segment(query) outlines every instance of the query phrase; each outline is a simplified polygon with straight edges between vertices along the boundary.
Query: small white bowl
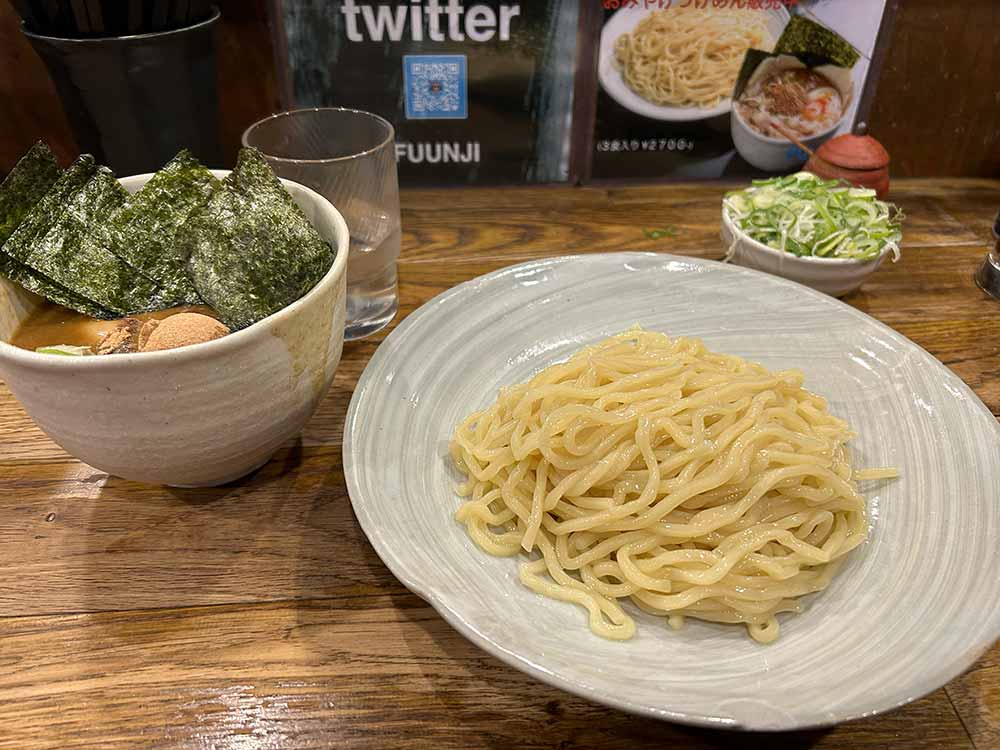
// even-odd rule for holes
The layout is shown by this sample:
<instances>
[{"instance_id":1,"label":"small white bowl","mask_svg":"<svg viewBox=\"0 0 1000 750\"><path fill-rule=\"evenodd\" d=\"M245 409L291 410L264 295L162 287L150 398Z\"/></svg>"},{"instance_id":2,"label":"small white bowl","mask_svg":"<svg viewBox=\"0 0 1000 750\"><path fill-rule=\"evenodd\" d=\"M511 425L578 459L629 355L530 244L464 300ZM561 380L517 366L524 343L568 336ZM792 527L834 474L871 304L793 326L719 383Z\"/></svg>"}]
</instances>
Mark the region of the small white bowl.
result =
<instances>
[{"instance_id":1,"label":"small white bowl","mask_svg":"<svg viewBox=\"0 0 1000 750\"><path fill-rule=\"evenodd\" d=\"M299 433L328 389L341 356L346 308L346 273L349 239L347 225L338 211L323 197L298 183L282 182L320 234L336 248L336 257L329 271L311 291L289 306L251 326L211 342L158 352L82 357L59 356L32 352L7 344L17 327L40 302L40 298L0 278L0 376L41 429L71 455L109 474L141 482L179 486L213 486L234 480L263 465L284 442ZM139 189L152 175L141 175L120 180L131 193ZM229 171L212 170L221 179Z\"/></svg>"},{"instance_id":2,"label":"small white bowl","mask_svg":"<svg viewBox=\"0 0 1000 750\"><path fill-rule=\"evenodd\" d=\"M866 260L805 256L801 257L772 248L750 237L734 224L723 205L721 236L726 249L730 251L729 260L738 265L763 271L795 281L835 297L843 296L856 289L882 264L890 250L886 247L877 258Z\"/></svg>"}]
</instances>

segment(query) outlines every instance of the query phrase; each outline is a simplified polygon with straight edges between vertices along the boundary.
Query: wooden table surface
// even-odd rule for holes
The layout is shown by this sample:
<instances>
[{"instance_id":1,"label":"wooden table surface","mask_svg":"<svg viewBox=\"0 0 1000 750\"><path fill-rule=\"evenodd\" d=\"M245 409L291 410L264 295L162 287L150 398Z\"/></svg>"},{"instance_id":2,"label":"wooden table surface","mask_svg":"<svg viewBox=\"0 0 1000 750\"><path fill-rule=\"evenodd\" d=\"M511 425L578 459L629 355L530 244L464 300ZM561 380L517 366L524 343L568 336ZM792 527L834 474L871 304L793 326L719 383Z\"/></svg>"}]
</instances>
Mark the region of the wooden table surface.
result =
<instances>
[{"instance_id":1,"label":"wooden table surface","mask_svg":"<svg viewBox=\"0 0 1000 750\"><path fill-rule=\"evenodd\" d=\"M146 486L108 476L69 457L36 428L4 386L0 388L0 745L4 748L473 748L838 748L1000 748L1000 648L995 647L964 675L930 695L893 713L820 731L754 736L682 727L609 710L531 680L466 642L425 603L398 584L371 549L352 513L341 470L342 428L352 388L385 333L346 346L334 385L302 435L253 476L222 489L188 490ZM571 253L646 249L719 259L719 185L674 185L603 189L558 187L408 191L403 196L404 247L400 267L401 319L430 297L463 280L521 260ZM980 180L901 181L892 195L908 212L903 261L887 265L847 301L891 326L930 351L968 383L995 414L1000 414L1000 305L977 290L971 278L987 247L990 223L1000 204L1000 182ZM674 225L677 236L651 241L642 229Z\"/></svg>"}]
</instances>

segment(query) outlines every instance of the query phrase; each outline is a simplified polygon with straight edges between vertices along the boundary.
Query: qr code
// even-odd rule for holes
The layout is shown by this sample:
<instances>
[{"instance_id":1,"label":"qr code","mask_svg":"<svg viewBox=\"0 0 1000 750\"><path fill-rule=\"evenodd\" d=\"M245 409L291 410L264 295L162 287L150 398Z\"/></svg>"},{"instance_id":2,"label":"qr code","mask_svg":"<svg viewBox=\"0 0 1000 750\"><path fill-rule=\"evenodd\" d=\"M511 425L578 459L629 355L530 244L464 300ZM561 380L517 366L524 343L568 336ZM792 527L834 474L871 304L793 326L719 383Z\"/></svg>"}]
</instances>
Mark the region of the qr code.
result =
<instances>
[{"instance_id":1,"label":"qr code","mask_svg":"<svg viewBox=\"0 0 1000 750\"><path fill-rule=\"evenodd\" d=\"M405 98L407 119L461 119L467 117L467 90L466 59L465 55L417 56L404 56Z\"/></svg>"}]
</instances>

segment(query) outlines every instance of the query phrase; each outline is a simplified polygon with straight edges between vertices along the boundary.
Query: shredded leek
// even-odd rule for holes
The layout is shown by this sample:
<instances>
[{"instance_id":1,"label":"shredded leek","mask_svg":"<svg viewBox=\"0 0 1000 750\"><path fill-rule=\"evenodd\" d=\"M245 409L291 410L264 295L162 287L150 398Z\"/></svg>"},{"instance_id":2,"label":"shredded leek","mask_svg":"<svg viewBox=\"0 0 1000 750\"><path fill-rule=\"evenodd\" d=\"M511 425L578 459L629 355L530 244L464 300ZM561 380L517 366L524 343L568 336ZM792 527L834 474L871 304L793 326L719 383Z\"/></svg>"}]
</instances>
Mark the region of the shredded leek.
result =
<instances>
[{"instance_id":1,"label":"shredded leek","mask_svg":"<svg viewBox=\"0 0 1000 750\"><path fill-rule=\"evenodd\" d=\"M90 347L67 345L52 345L36 348L35 352L65 356L87 356L93 353Z\"/></svg>"},{"instance_id":2,"label":"shredded leek","mask_svg":"<svg viewBox=\"0 0 1000 750\"><path fill-rule=\"evenodd\" d=\"M799 256L806 256L868 260L877 258L888 248L895 262L900 256L902 211L893 204L877 200L875 190L856 188L838 180L824 180L810 173L800 172L789 176L753 181L751 187L726 194L723 203L725 211L734 224L752 238L775 249Z\"/></svg>"}]
</instances>

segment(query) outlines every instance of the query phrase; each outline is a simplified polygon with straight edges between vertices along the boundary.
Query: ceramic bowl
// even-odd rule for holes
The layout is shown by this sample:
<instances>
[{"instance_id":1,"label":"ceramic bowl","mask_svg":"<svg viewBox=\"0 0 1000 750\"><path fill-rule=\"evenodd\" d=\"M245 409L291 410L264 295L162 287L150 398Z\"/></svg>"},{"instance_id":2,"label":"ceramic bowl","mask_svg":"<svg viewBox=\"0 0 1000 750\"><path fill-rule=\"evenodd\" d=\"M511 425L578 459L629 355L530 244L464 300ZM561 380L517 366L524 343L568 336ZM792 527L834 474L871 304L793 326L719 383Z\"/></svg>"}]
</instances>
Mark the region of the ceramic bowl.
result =
<instances>
[{"instance_id":1,"label":"ceramic bowl","mask_svg":"<svg viewBox=\"0 0 1000 750\"><path fill-rule=\"evenodd\" d=\"M723 206L721 235L725 247L731 250L730 261L738 265L763 271L795 281L835 297L843 296L856 289L881 265L890 251L885 248L877 258L869 260L859 260L843 258L801 257L772 248L751 238L734 224Z\"/></svg>"},{"instance_id":2,"label":"ceramic bowl","mask_svg":"<svg viewBox=\"0 0 1000 750\"><path fill-rule=\"evenodd\" d=\"M797 169L807 160L807 154L786 139L769 137L758 134L745 121L735 106L731 114L731 131L734 144L738 153L755 168L772 173L782 173ZM843 122L842 118L832 126L819 134L801 139L802 143L814 151L835 134Z\"/></svg>"},{"instance_id":3,"label":"ceramic bowl","mask_svg":"<svg viewBox=\"0 0 1000 750\"><path fill-rule=\"evenodd\" d=\"M805 163L808 155L784 137L771 137L762 135L749 126L741 115L737 106L731 108L730 127L734 144L738 153L750 164L760 170L775 173L782 173L796 169ZM843 111L840 118L828 128L814 135L800 138L802 143L814 152L838 131L851 113L854 96L854 84L849 70L828 65L815 68L828 77L840 91L843 101ZM750 79L751 84L757 79L785 69L806 67L794 57L782 56L763 63Z\"/></svg>"},{"instance_id":4,"label":"ceramic bowl","mask_svg":"<svg viewBox=\"0 0 1000 750\"><path fill-rule=\"evenodd\" d=\"M76 358L34 353L6 343L41 299L2 279L0 285L0 376L38 426L66 451L82 461L109 474L141 482L179 486L212 486L235 480L265 463L284 442L299 433L330 385L341 356L346 309L346 272L349 240L348 229L339 212L322 196L299 184L282 181L318 231L337 249L336 257L328 273L306 296L254 325L214 341L166 351ZM140 175L120 180L131 193L137 191L152 175ZM213 171L221 179L228 171Z\"/></svg>"}]
</instances>

